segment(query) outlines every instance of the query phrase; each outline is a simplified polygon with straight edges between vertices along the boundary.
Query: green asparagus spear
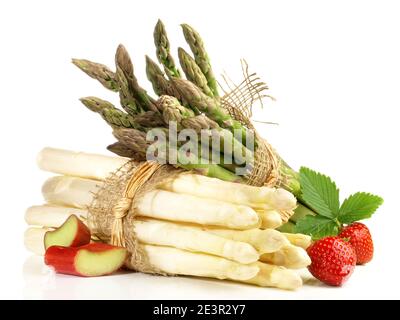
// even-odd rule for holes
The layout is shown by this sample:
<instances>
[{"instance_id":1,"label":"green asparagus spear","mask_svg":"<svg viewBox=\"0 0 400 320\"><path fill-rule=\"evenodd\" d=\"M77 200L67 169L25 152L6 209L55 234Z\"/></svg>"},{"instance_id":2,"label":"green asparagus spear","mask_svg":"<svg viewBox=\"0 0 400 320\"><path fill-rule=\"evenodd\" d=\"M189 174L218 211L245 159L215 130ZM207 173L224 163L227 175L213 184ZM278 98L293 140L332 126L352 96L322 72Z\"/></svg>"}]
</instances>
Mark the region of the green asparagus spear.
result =
<instances>
[{"instance_id":1,"label":"green asparagus spear","mask_svg":"<svg viewBox=\"0 0 400 320\"><path fill-rule=\"evenodd\" d=\"M91 97L85 97L80 99L81 102L90 110L96 113L101 113L103 110L108 108L115 109L115 106L111 103L105 100L103 100L99 98L90 96Z\"/></svg>"},{"instance_id":2,"label":"green asparagus spear","mask_svg":"<svg viewBox=\"0 0 400 320\"><path fill-rule=\"evenodd\" d=\"M136 123L134 118L128 114L118 109L104 109L102 113L103 118L109 123L115 126L129 128L135 128L137 129L142 128Z\"/></svg>"},{"instance_id":3,"label":"green asparagus spear","mask_svg":"<svg viewBox=\"0 0 400 320\"><path fill-rule=\"evenodd\" d=\"M152 128L161 127L165 125L164 121L160 113L158 112L150 111L146 111L135 116L134 118L136 123L137 123L146 128Z\"/></svg>"},{"instance_id":4,"label":"green asparagus spear","mask_svg":"<svg viewBox=\"0 0 400 320\"><path fill-rule=\"evenodd\" d=\"M115 73L111 71L108 67L102 64L83 59L72 59L72 63L92 78L97 80L106 88L113 91L118 92L119 87L115 78Z\"/></svg>"},{"instance_id":5,"label":"green asparagus spear","mask_svg":"<svg viewBox=\"0 0 400 320\"><path fill-rule=\"evenodd\" d=\"M195 116L191 110L183 107L175 97L167 96L166 95L160 97L157 103L158 108L162 113L165 123L167 124L171 121L175 121L177 125L178 130L186 128L194 129L198 133L202 132L203 137L207 138L207 144L212 148L211 141L219 141L218 152L223 152L223 155L231 156L231 161L236 160L236 164L241 164L246 161L249 162L253 161L253 155L251 151L243 146L242 143L235 139L232 133L228 130L222 128L214 121L203 115ZM205 140L200 142L205 143Z\"/></svg>"},{"instance_id":6,"label":"green asparagus spear","mask_svg":"<svg viewBox=\"0 0 400 320\"><path fill-rule=\"evenodd\" d=\"M178 48L178 54L180 63L183 70L186 76L186 78L202 89L205 94L213 98L213 91L209 88L207 80L205 76L202 72L199 66L197 65L195 60L182 48Z\"/></svg>"},{"instance_id":7,"label":"green asparagus spear","mask_svg":"<svg viewBox=\"0 0 400 320\"><path fill-rule=\"evenodd\" d=\"M170 52L170 45L164 25L161 20L158 20L154 30L154 41L156 48L157 59L160 63L164 65L165 70L169 76L180 78L180 73L176 66L173 58Z\"/></svg>"},{"instance_id":8,"label":"green asparagus spear","mask_svg":"<svg viewBox=\"0 0 400 320\"><path fill-rule=\"evenodd\" d=\"M190 109L186 108L180 104L178 100L174 97L166 95L162 95L157 102L157 107L162 114L165 124L168 125L170 121L175 121L179 127L182 119L187 118L193 117L195 116L194 112Z\"/></svg>"},{"instance_id":9,"label":"green asparagus spear","mask_svg":"<svg viewBox=\"0 0 400 320\"><path fill-rule=\"evenodd\" d=\"M172 78L171 82L175 90L174 96L178 98L181 101L185 101L192 107L196 108L207 115L211 119L218 123L221 127L230 130L233 134L235 130L240 130L241 142L245 145L247 136L249 133L248 129L243 126L239 121L235 120L229 115L227 111L222 108L217 100L211 98L202 92L201 89L188 80ZM253 137L249 136L249 140Z\"/></svg>"},{"instance_id":10,"label":"green asparagus spear","mask_svg":"<svg viewBox=\"0 0 400 320\"><path fill-rule=\"evenodd\" d=\"M133 94L128 81L122 69L117 66L116 77L115 77L120 89L119 88L120 103L123 109L129 114L133 116L143 111L142 107L140 105L133 95Z\"/></svg>"},{"instance_id":11,"label":"green asparagus spear","mask_svg":"<svg viewBox=\"0 0 400 320\"><path fill-rule=\"evenodd\" d=\"M151 128L161 126L164 124L163 120L158 112L148 111L142 113L135 116L132 116L118 109L114 105L107 101L94 97L87 97L79 99L88 109L101 115L105 121L113 127L118 126L116 127L135 128L144 131L146 131Z\"/></svg>"},{"instance_id":12,"label":"green asparagus spear","mask_svg":"<svg viewBox=\"0 0 400 320\"><path fill-rule=\"evenodd\" d=\"M218 97L218 93L217 82L213 72L207 52L205 49L203 41L198 32L190 26L186 24L182 24L183 33L187 43L188 43L195 58L197 64L205 76L208 82L208 85L212 92L215 97Z\"/></svg>"},{"instance_id":13,"label":"green asparagus spear","mask_svg":"<svg viewBox=\"0 0 400 320\"><path fill-rule=\"evenodd\" d=\"M119 142L117 142L108 146L107 145L107 150L108 150L119 156L124 157L135 159L136 155L134 151Z\"/></svg>"},{"instance_id":14,"label":"green asparagus spear","mask_svg":"<svg viewBox=\"0 0 400 320\"><path fill-rule=\"evenodd\" d=\"M182 164L178 163L178 166L184 169L189 170L195 170L201 174L209 177L216 178L226 181L235 182L242 182L241 178L230 171L226 169L220 165L211 163L207 164L204 164L193 154L189 155L190 161L186 164ZM181 158L183 159L187 159L188 155L180 151L178 154L178 162Z\"/></svg>"},{"instance_id":15,"label":"green asparagus spear","mask_svg":"<svg viewBox=\"0 0 400 320\"><path fill-rule=\"evenodd\" d=\"M133 65L131 60L127 51L123 45L119 45L116 52L115 59L117 70L117 75L120 71L125 77L129 86L132 96L138 101L141 107L145 110L157 111L154 101L147 93L144 89L139 86L137 79L134 74Z\"/></svg>"},{"instance_id":16,"label":"green asparagus spear","mask_svg":"<svg viewBox=\"0 0 400 320\"><path fill-rule=\"evenodd\" d=\"M94 97L87 97L79 99L88 109L101 115L102 117L110 126L115 127L135 128L138 129L142 127L136 122L134 117L118 109L112 104L110 102Z\"/></svg>"},{"instance_id":17,"label":"green asparagus spear","mask_svg":"<svg viewBox=\"0 0 400 320\"><path fill-rule=\"evenodd\" d=\"M171 95L171 85L167 79L165 77L164 73L159 67L156 62L151 59L150 57L146 56L146 74L149 81L151 82L154 92L159 96L167 94Z\"/></svg>"},{"instance_id":18,"label":"green asparagus spear","mask_svg":"<svg viewBox=\"0 0 400 320\"><path fill-rule=\"evenodd\" d=\"M281 187L289 191L294 194L297 198L299 198L301 194L301 187L299 179L299 175L296 171L289 167L289 165L284 161L280 158L280 169L279 167L281 177L280 186Z\"/></svg>"},{"instance_id":19,"label":"green asparagus spear","mask_svg":"<svg viewBox=\"0 0 400 320\"><path fill-rule=\"evenodd\" d=\"M119 92L121 104L125 111L132 115L133 115L141 111L140 107L135 99L130 92L129 86L127 81L125 77L122 73L117 71L116 73L112 72L109 68L104 65L87 60L81 59L73 59L72 62L79 68L92 78L98 80L103 86L112 91Z\"/></svg>"},{"instance_id":20,"label":"green asparagus spear","mask_svg":"<svg viewBox=\"0 0 400 320\"><path fill-rule=\"evenodd\" d=\"M157 63L147 56L146 57L146 72L148 80L152 83L153 88L157 95L161 96L163 95L176 96L177 93L171 82L165 78L163 71L158 67ZM193 106L189 106L195 113L197 116L201 113L198 109ZM188 103L184 100L180 100L181 104L186 107L189 107Z\"/></svg>"},{"instance_id":21,"label":"green asparagus spear","mask_svg":"<svg viewBox=\"0 0 400 320\"><path fill-rule=\"evenodd\" d=\"M142 161L146 160L146 153L147 149L152 143L146 140L146 133L139 130L133 129L122 129L116 128L118 129L114 129L113 134L118 140L119 144L131 150L135 155L134 159Z\"/></svg>"},{"instance_id":22,"label":"green asparagus spear","mask_svg":"<svg viewBox=\"0 0 400 320\"><path fill-rule=\"evenodd\" d=\"M177 166L189 170L195 170L207 176L221 179L227 181L231 181L238 182L242 179L231 172L216 164L210 163L202 163L201 159L195 153L188 154L179 148L177 151ZM147 148L151 145L151 142L147 141L145 133L134 129L126 129L116 128L113 133L121 145L132 150L139 159L137 160L145 160ZM158 155L160 160L164 160L168 162L168 147L165 145L167 151L163 154L159 153Z\"/></svg>"},{"instance_id":23,"label":"green asparagus spear","mask_svg":"<svg viewBox=\"0 0 400 320\"><path fill-rule=\"evenodd\" d=\"M231 135L225 136L224 138L224 133L232 134L228 131L220 128L217 123L207 117L203 114L197 116L189 109L183 107L175 97L163 95L158 99L157 105L167 126L172 120L176 123L178 131L185 129L193 129L198 135L198 139L195 146L193 148L198 149L198 154L200 158L208 159L208 163L217 163L214 161L218 160L218 164L227 169L233 172L237 165L233 164L231 158L225 164L224 157L219 153L224 149L220 148L213 150L211 142L216 134L217 135L217 139L223 147L224 141L230 138L227 143L229 144L232 139ZM201 131L207 140L201 140ZM235 140L237 142L236 147L240 148L237 141Z\"/></svg>"}]
</instances>

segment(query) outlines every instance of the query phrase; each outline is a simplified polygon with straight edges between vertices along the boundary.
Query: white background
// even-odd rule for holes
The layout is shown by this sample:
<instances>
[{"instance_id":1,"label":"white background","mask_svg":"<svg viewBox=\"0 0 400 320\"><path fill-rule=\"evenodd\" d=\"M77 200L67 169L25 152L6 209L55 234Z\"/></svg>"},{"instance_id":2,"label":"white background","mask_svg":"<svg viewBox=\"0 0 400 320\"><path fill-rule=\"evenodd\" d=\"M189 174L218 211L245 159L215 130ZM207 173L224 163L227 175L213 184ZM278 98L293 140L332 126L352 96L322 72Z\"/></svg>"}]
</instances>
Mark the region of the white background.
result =
<instances>
[{"instance_id":1,"label":"white background","mask_svg":"<svg viewBox=\"0 0 400 320\"><path fill-rule=\"evenodd\" d=\"M399 206L399 169L400 47L399 42L400 6L398 1L176 1L40 1L0 1L0 124L2 148L1 155L1 219L0 298L211 298L242 299L307 298L399 298ZM42 202L40 187L48 174L39 171L35 165L35 156L42 147L50 146L95 152L105 152L105 146L113 140L109 129L93 114L80 105L78 97L96 95L117 102L116 96L85 76L69 62L72 57L92 59L112 66L115 49L119 43L125 44L132 56L138 77L149 89L144 72L144 54L154 55L152 32L158 17L165 21L173 48L185 45L179 24L185 21L197 28L204 38L217 73L225 70L235 79L240 80L240 58L246 58L250 65L270 85L270 93L278 100L274 103L266 101L264 110L256 113L257 120L278 122L280 126L258 125L260 130L293 167L305 165L332 176L340 187L342 198L355 191L367 191L384 196L385 203L368 223L375 241L376 253L373 262L357 269L344 288L329 288L314 282L293 293L208 280L184 278L158 278L137 274L122 275L97 279L82 279L63 276L51 277L42 274L41 261L31 259L23 247L22 235L25 228L23 217L25 208Z\"/></svg>"}]
</instances>

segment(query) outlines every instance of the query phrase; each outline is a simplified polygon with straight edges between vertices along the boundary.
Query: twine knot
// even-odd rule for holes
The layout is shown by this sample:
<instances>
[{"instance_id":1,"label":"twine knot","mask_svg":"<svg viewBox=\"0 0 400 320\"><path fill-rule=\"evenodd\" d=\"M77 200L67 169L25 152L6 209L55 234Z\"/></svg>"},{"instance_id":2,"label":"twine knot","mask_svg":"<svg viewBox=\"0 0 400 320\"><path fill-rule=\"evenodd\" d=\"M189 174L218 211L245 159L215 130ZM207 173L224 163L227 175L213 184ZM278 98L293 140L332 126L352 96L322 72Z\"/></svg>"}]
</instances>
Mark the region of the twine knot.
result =
<instances>
[{"instance_id":1,"label":"twine knot","mask_svg":"<svg viewBox=\"0 0 400 320\"><path fill-rule=\"evenodd\" d=\"M111 244L116 246L125 247L126 245L124 235L123 220L131 210L132 206L135 196L140 189L153 175L162 165L152 161L148 161L142 163L135 168L135 170L127 184L124 192L122 196L115 205L112 210L114 216L114 220L112 225L111 236Z\"/></svg>"},{"instance_id":2,"label":"twine knot","mask_svg":"<svg viewBox=\"0 0 400 320\"><path fill-rule=\"evenodd\" d=\"M114 219L120 219L124 218L127 214L129 210L133 200L126 197L122 197L124 198L119 199L117 203L113 208Z\"/></svg>"}]
</instances>

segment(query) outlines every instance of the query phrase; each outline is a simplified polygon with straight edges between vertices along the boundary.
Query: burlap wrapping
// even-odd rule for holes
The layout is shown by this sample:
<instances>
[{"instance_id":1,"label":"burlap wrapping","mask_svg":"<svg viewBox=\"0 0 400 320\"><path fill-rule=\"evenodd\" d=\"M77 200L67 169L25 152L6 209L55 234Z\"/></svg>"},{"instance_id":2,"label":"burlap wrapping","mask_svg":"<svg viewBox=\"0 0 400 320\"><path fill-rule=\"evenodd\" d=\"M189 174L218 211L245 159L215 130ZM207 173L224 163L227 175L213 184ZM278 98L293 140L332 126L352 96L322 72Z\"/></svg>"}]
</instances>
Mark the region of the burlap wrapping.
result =
<instances>
[{"instance_id":1,"label":"burlap wrapping","mask_svg":"<svg viewBox=\"0 0 400 320\"><path fill-rule=\"evenodd\" d=\"M94 235L104 242L125 247L128 249L129 253L125 266L130 269L146 273L166 274L150 265L147 256L139 242L135 233L134 225L137 203L145 193L155 189L162 182L166 182L170 179L174 179L177 175L185 173L183 169L178 169L168 165L160 165L148 162L140 163L133 161L129 161L115 172L110 175L99 190L94 196L93 201L88 209L88 225L93 235ZM139 184L125 212L118 213L115 209L120 209L122 196L126 191L128 185L136 182L134 178L139 177L144 165L155 166L155 171L144 183L139 180ZM121 229L117 230L113 229L117 220L122 219ZM116 233L120 233L121 238L113 239Z\"/></svg>"},{"instance_id":2,"label":"burlap wrapping","mask_svg":"<svg viewBox=\"0 0 400 320\"><path fill-rule=\"evenodd\" d=\"M93 235L105 242L126 247L129 253L125 266L130 269L140 272L167 275L153 266L152 266L147 257L135 234L134 225L137 203L146 192L156 189L159 184L186 172L169 165L162 165L147 162L141 163L130 161L108 177L104 184L94 196L93 202L88 209L88 224ZM254 73L249 75L246 62L242 62L244 80L238 85L232 85L226 80L229 90L221 99L221 104L233 118L237 120L250 130L254 130L256 146L253 169L247 177L247 183L256 186L268 185L273 187L279 180L279 159L270 145L257 134L250 120L253 104L266 96L264 93L268 88ZM140 180L142 173L149 169L154 171L143 180ZM133 190L131 197L126 197L127 189Z\"/></svg>"},{"instance_id":3,"label":"burlap wrapping","mask_svg":"<svg viewBox=\"0 0 400 320\"><path fill-rule=\"evenodd\" d=\"M266 185L272 187L276 185L280 179L280 159L276 154L271 145L265 140L261 138L255 129L251 121L253 105L257 102L262 103L263 98L271 96L264 94L268 89L267 85L259 79L256 73L249 74L247 63L242 59L242 69L244 80L237 86L224 75L225 83L229 90L224 90L225 94L221 99L221 104L234 119L238 121L250 130L254 130L255 142L254 162L253 167L250 173L246 178L246 183L255 186L261 186Z\"/></svg>"}]
</instances>

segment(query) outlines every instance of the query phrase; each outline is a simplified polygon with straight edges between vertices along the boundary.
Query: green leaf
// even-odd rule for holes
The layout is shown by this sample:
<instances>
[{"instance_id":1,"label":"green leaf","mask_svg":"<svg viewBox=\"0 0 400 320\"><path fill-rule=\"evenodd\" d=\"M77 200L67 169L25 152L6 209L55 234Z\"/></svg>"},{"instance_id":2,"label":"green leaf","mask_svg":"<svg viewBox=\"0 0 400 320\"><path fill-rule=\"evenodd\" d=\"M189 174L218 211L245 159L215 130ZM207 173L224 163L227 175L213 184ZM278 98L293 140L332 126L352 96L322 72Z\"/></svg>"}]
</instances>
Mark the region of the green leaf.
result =
<instances>
[{"instance_id":1,"label":"green leaf","mask_svg":"<svg viewBox=\"0 0 400 320\"><path fill-rule=\"evenodd\" d=\"M338 218L341 223L349 224L356 221L364 219L370 218L379 206L383 203L383 199L381 197L368 193L363 192L359 192L352 195L344 201L339 211L339 216Z\"/></svg>"},{"instance_id":2,"label":"green leaf","mask_svg":"<svg viewBox=\"0 0 400 320\"><path fill-rule=\"evenodd\" d=\"M306 216L301 219L296 223L295 232L299 233L311 235L314 240L322 238L327 236L338 235L338 224L333 220L325 217L319 216Z\"/></svg>"},{"instance_id":3,"label":"green leaf","mask_svg":"<svg viewBox=\"0 0 400 320\"><path fill-rule=\"evenodd\" d=\"M339 210L339 191L336 186L336 185L329 177L305 167L301 167L299 174L302 194L301 195L301 199L311 208L317 213L322 216L333 219L337 217Z\"/></svg>"}]
</instances>

